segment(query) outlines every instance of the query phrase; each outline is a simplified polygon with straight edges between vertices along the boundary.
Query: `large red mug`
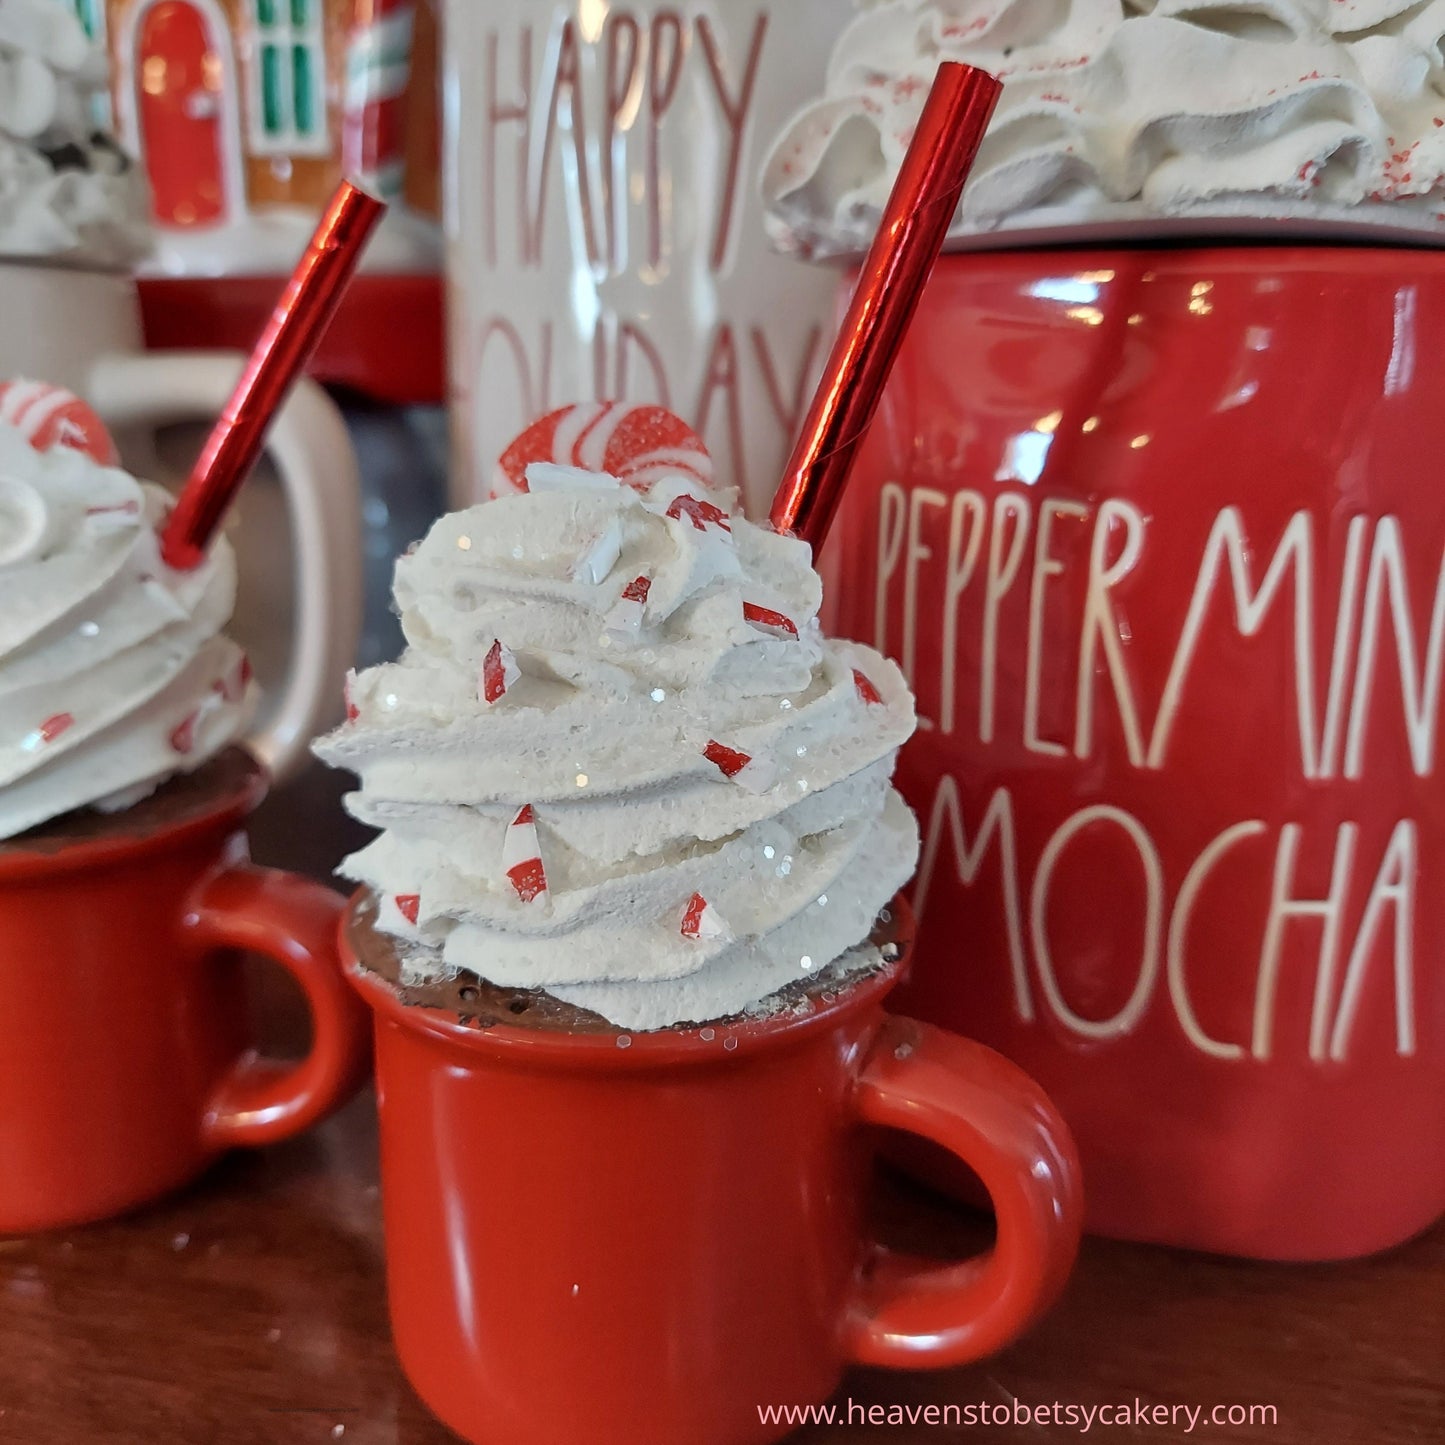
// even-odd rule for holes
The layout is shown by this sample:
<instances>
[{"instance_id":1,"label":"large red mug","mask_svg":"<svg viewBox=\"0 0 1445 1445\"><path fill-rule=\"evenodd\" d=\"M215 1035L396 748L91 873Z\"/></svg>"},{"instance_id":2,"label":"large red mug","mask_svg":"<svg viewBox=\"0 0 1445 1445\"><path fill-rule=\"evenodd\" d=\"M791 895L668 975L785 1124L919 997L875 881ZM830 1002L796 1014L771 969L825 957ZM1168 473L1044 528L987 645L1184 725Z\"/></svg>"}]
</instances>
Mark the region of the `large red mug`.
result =
<instances>
[{"instance_id":1,"label":"large red mug","mask_svg":"<svg viewBox=\"0 0 1445 1445\"><path fill-rule=\"evenodd\" d=\"M189 1180L229 1147L271 1143L298 1133L344 1102L364 1081L368 1063L366 1016L342 979L334 941L342 899L320 884L249 864L242 822L266 791L266 774L247 754L235 748L189 779L179 779L120 818L62 823L63 841L50 829L0 845L0 1236L101 1219L149 1201ZM313 1038L305 1059L287 1066L259 1060L252 1051L240 950L266 954L291 973L309 1003Z\"/></svg>"},{"instance_id":2,"label":"large red mug","mask_svg":"<svg viewBox=\"0 0 1445 1445\"><path fill-rule=\"evenodd\" d=\"M903 752L899 784L923 820L917 965L901 1006L998 1048L1042 1082L1076 1132L1089 1183L1088 1226L1104 1233L1257 1256L1317 1259L1365 1254L1409 1237L1445 1212L1445 973L1432 901L1445 893L1445 792L1437 778L1445 633L1445 502L1436 441L1445 406L1445 252L1416 250L1208 247L948 256L934 274L824 556L837 628L898 656L920 700L921 730Z\"/></svg>"},{"instance_id":3,"label":"large red mug","mask_svg":"<svg viewBox=\"0 0 1445 1445\"><path fill-rule=\"evenodd\" d=\"M641 1034L552 1032L405 1003L391 985L359 969L354 982L374 1011L389 1304L400 1362L424 1401L463 1438L488 1445L735 1445L774 1440L789 1430L765 1417L766 1406L825 1400L849 1361L910 1369L961 1363L997 1350L1029 1326L1061 1289L1075 1256L1081 1212L1076 1161L1068 1132L1040 1090L1015 1067L978 1045L881 1010L905 963L913 920L902 903L891 922L902 953L895 964L806 1008L739 1023ZM868 1242L860 1210L874 1142L870 1124L910 1132L944 1148L976 1170L995 1203L998 1239L989 1255L950 1265L902 1257ZM368 955L377 940L363 908L343 936L348 959Z\"/></svg>"}]
</instances>

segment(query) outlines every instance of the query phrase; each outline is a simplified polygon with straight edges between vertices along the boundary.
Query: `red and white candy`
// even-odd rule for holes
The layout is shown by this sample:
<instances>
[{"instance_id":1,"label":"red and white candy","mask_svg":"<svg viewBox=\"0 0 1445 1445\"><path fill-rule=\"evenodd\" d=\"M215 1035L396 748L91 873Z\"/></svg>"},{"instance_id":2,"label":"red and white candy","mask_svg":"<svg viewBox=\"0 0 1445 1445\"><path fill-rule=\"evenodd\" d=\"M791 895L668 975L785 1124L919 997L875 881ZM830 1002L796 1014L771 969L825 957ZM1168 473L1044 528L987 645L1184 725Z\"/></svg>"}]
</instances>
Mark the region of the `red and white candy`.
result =
<instances>
[{"instance_id":1,"label":"red and white candy","mask_svg":"<svg viewBox=\"0 0 1445 1445\"><path fill-rule=\"evenodd\" d=\"M190 621L191 612L174 592L163 581L151 574L144 574L139 577L139 582L152 604L178 621Z\"/></svg>"},{"instance_id":2,"label":"red and white candy","mask_svg":"<svg viewBox=\"0 0 1445 1445\"><path fill-rule=\"evenodd\" d=\"M528 467L536 462L606 474L638 490L645 490L664 476L680 475L704 488L714 484L713 462L700 438L685 422L663 407L616 402L573 404L545 415L522 432L503 452L494 471L490 496L496 498L528 492Z\"/></svg>"},{"instance_id":3,"label":"red and white candy","mask_svg":"<svg viewBox=\"0 0 1445 1445\"><path fill-rule=\"evenodd\" d=\"M610 608L605 617L604 624L608 632L625 640L636 638L640 633L644 619L646 605L652 584L649 576L644 574L633 578L624 588L617 602Z\"/></svg>"},{"instance_id":4,"label":"red and white candy","mask_svg":"<svg viewBox=\"0 0 1445 1445\"><path fill-rule=\"evenodd\" d=\"M852 672L855 689L861 700L866 704L872 706L882 705L884 700L876 685L860 670L855 668Z\"/></svg>"},{"instance_id":5,"label":"red and white candy","mask_svg":"<svg viewBox=\"0 0 1445 1445\"><path fill-rule=\"evenodd\" d=\"M731 528L729 516L723 509L704 499L684 491L673 498L666 507L665 514L668 518L689 523L693 529L701 533L731 538Z\"/></svg>"},{"instance_id":6,"label":"red and white candy","mask_svg":"<svg viewBox=\"0 0 1445 1445\"><path fill-rule=\"evenodd\" d=\"M687 544L696 549L701 567L719 576L737 569L732 557L735 544L728 512L680 478L667 478L643 499L643 508L656 516L664 517L682 532Z\"/></svg>"},{"instance_id":7,"label":"red and white candy","mask_svg":"<svg viewBox=\"0 0 1445 1445\"><path fill-rule=\"evenodd\" d=\"M522 807L507 828L503 848L503 868L508 881L522 902L530 904L540 900L546 901L547 884L533 808L529 804Z\"/></svg>"},{"instance_id":8,"label":"red and white candy","mask_svg":"<svg viewBox=\"0 0 1445 1445\"><path fill-rule=\"evenodd\" d=\"M117 531L136 526L141 513L141 504L137 499L110 505L94 506L87 508L85 515L87 521L93 530L104 532Z\"/></svg>"},{"instance_id":9,"label":"red and white candy","mask_svg":"<svg viewBox=\"0 0 1445 1445\"><path fill-rule=\"evenodd\" d=\"M797 625L786 615L776 610L745 601L743 605L744 620L756 630L784 640L797 640L799 635Z\"/></svg>"},{"instance_id":10,"label":"red and white candy","mask_svg":"<svg viewBox=\"0 0 1445 1445\"><path fill-rule=\"evenodd\" d=\"M31 751L54 742L74 725L75 720L72 714L67 712L51 715L22 739L21 748Z\"/></svg>"},{"instance_id":11,"label":"red and white candy","mask_svg":"<svg viewBox=\"0 0 1445 1445\"><path fill-rule=\"evenodd\" d=\"M703 750L703 756L717 767L722 775L750 793L759 794L766 792L776 780L776 769L769 761L727 746L716 740L710 740Z\"/></svg>"},{"instance_id":12,"label":"red and white candy","mask_svg":"<svg viewBox=\"0 0 1445 1445\"><path fill-rule=\"evenodd\" d=\"M169 744L176 753L186 755L194 750L201 725L206 718L226 706L242 702L253 675L249 658L244 653L226 676L215 679L209 692L196 707L176 724L169 734Z\"/></svg>"},{"instance_id":13,"label":"red and white candy","mask_svg":"<svg viewBox=\"0 0 1445 1445\"><path fill-rule=\"evenodd\" d=\"M699 893L694 892L685 907L680 924L680 932L683 937L699 941L729 942L734 938L733 932L716 908Z\"/></svg>"},{"instance_id":14,"label":"red and white candy","mask_svg":"<svg viewBox=\"0 0 1445 1445\"><path fill-rule=\"evenodd\" d=\"M104 465L116 465L118 454L113 440L101 419L89 405L67 389L47 383L23 379L0 382L0 422L17 429L36 450L43 451L58 446L85 453Z\"/></svg>"},{"instance_id":15,"label":"red and white candy","mask_svg":"<svg viewBox=\"0 0 1445 1445\"><path fill-rule=\"evenodd\" d=\"M232 670L213 684L213 688L228 702L234 703L242 701L254 676L254 671L248 655L243 652Z\"/></svg>"},{"instance_id":16,"label":"red and white candy","mask_svg":"<svg viewBox=\"0 0 1445 1445\"><path fill-rule=\"evenodd\" d=\"M494 639L483 660L478 680L478 699L489 707L499 701L522 676L514 652L499 639Z\"/></svg>"},{"instance_id":17,"label":"red and white candy","mask_svg":"<svg viewBox=\"0 0 1445 1445\"><path fill-rule=\"evenodd\" d=\"M197 708L185 716L171 731L168 739L172 750L181 755L187 755L194 750L197 733L201 719L202 708Z\"/></svg>"},{"instance_id":18,"label":"red and white candy","mask_svg":"<svg viewBox=\"0 0 1445 1445\"><path fill-rule=\"evenodd\" d=\"M393 900L398 910L407 921L414 926L418 923L420 907L420 894L415 894L396 895Z\"/></svg>"}]
</instances>

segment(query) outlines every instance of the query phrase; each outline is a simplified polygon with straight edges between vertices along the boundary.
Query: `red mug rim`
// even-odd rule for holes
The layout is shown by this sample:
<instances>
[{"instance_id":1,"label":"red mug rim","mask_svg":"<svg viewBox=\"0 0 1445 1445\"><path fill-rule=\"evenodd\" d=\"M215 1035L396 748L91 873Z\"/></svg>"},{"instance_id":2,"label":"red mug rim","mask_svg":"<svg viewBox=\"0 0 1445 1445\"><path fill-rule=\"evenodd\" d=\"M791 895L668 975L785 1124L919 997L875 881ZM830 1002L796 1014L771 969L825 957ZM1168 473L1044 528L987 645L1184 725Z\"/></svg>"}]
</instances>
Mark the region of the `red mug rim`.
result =
<instances>
[{"instance_id":1,"label":"red mug rim","mask_svg":"<svg viewBox=\"0 0 1445 1445\"><path fill-rule=\"evenodd\" d=\"M349 936L358 910L369 895L364 887L353 894L339 927L344 976L379 1017L430 1039L475 1054L490 1054L518 1064L564 1065L606 1071L634 1071L664 1065L727 1064L747 1055L792 1045L834 1024L838 1019L874 1005L896 985L910 960L917 925L910 904L900 892L888 905L899 956L853 984L843 987L831 1003L811 998L808 1013L788 1010L756 1018L637 1032L616 1028L587 1034L522 1027L501 1022L484 1029L464 1024L450 1010L404 1003L393 985L361 966Z\"/></svg>"},{"instance_id":2,"label":"red mug rim","mask_svg":"<svg viewBox=\"0 0 1445 1445\"><path fill-rule=\"evenodd\" d=\"M50 850L26 850L18 839L0 845L0 885L105 866L124 856L127 861L158 851L173 849L177 845L249 816L265 797L271 782L265 768L253 755L238 747L233 750L244 754L248 765L243 773L213 798L182 817L139 834L124 832L82 840Z\"/></svg>"},{"instance_id":3,"label":"red mug rim","mask_svg":"<svg viewBox=\"0 0 1445 1445\"><path fill-rule=\"evenodd\" d=\"M1065 268L1080 260L1103 267L1121 255L1155 254L1161 257L1208 255L1211 264L1255 271L1262 264L1287 264L1298 269L1301 263L1334 274L1344 271L1378 272L1382 256L1397 258L1402 264L1416 264L1429 257L1429 264L1445 267L1445 245L1379 238L1266 240L1258 237L1234 240L1224 235L1169 238L1154 236L1076 239L946 250L938 258L935 268L976 270L984 274L1000 263L1029 263L1057 259ZM861 266L862 256L838 258L837 268L850 286Z\"/></svg>"}]
</instances>

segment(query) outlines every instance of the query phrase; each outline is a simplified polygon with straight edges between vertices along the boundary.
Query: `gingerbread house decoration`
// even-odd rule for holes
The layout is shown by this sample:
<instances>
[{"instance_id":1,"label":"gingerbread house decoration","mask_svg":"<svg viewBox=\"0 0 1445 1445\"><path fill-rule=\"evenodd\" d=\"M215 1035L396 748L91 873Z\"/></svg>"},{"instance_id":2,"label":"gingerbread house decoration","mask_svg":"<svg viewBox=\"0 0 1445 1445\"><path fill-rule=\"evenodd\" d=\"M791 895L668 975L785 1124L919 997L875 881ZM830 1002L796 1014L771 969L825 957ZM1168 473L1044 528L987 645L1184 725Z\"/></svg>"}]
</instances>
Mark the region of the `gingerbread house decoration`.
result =
<instances>
[{"instance_id":1,"label":"gingerbread house decoration","mask_svg":"<svg viewBox=\"0 0 1445 1445\"><path fill-rule=\"evenodd\" d=\"M289 269L325 200L344 173L398 204L370 251L373 265L429 270L437 262L437 24L430 0L56 0L75 6L84 25L110 56L115 130L148 175L158 239L155 268L173 274L218 274Z\"/></svg>"}]
</instances>

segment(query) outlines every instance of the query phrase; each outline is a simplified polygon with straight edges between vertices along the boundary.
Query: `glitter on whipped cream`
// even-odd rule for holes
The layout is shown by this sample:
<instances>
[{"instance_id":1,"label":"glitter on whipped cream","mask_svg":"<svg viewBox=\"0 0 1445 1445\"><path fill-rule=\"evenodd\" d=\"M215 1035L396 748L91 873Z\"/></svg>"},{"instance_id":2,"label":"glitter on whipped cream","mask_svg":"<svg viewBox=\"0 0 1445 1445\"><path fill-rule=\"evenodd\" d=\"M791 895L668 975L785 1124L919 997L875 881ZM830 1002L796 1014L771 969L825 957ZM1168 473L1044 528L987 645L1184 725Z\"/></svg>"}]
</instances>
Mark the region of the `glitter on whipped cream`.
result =
<instances>
[{"instance_id":1,"label":"glitter on whipped cream","mask_svg":"<svg viewBox=\"0 0 1445 1445\"><path fill-rule=\"evenodd\" d=\"M360 774L348 810L383 833L341 870L377 893L381 928L401 939L405 976L414 982L460 969L507 987L540 988L634 1031L719 1018L745 1009L856 948L917 863L917 822L890 784L896 751L915 728L912 700L898 668L865 646L823 638L816 621L822 590L806 544L749 523L732 509L732 496L676 475L636 490L602 474L546 477L547 486L442 518L419 547L397 563L395 594L409 646L400 661L363 672L350 685L352 720L316 746L324 760ZM602 538L610 564L592 566Z\"/></svg>"},{"instance_id":2,"label":"glitter on whipped cream","mask_svg":"<svg viewBox=\"0 0 1445 1445\"><path fill-rule=\"evenodd\" d=\"M171 776L196 769L240 735L255 699L249 668L241 649L222 634L235 602L235 562L224 540L194 572L175 573L161 560L156 528L171 504L168 493L63 445L37 452L21 429L0 423L0 838L8 838L84 805L114 812L142 798Z\"/></svg>"},{"instance_id":3,"label":"glitter on whipped cream","mask_svg":"<svg viewBox=\"0 0 1445 1445\"><path fill-rule=\"evenodd\" d=\"M981 67L1005 81L1000 103L952 231L954 241L999 229L1058 228L1116 222L1147 230L1150 219L1292 220L1393 227L1445 240L1445 11L1398 0L1078 0L1043 7L1031 0L861 0L862 11L839 39L831 57L823 96L804 107L774 144L762 171L770 234L784 248L817 257L857 253L869 242L939 62L952 59Z\"/></svg>"}]
</instances>

